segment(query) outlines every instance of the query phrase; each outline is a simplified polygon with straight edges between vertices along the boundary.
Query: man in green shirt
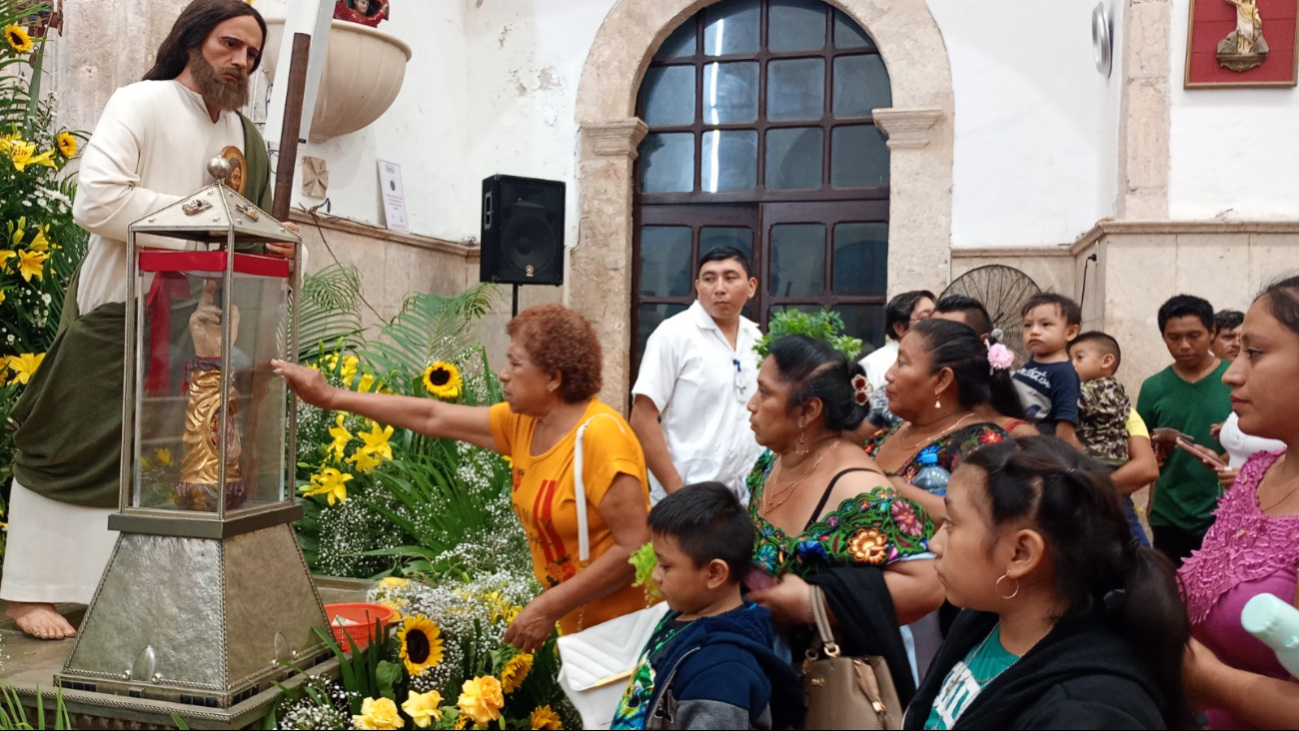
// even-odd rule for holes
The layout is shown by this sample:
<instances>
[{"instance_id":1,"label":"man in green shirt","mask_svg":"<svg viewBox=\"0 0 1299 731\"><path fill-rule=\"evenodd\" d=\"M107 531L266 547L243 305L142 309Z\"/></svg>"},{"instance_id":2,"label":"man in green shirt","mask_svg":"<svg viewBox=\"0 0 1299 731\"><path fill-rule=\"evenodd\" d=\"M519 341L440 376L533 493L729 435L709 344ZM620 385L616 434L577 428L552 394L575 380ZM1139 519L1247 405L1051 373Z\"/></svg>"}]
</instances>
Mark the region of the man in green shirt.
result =
<instances>
[{"instance_id":1,"label":"man in green shirt","mask_svg":"<svg viewBox=\"0 0 1299 731\"><path fill-rule=\"evenodd\" d=\"M1213 306L1204 299L1180 294L1163 303L1158 313L1158 323L1165 343L1175 362L1143 383L1136 410L1152 431L1152 440L1163 465L1156 485L1150 519L1154 546L1179 566L1193 551L1199 549L1204 535L1213 521L1212 514L1222 493L1217 475L1188 450L1176 448L1177 432L1218 454L1224 451L1211 434L1212 425L1222 422L1231 413L1230 388L1221 381L1230 363L1216 357L1211 350L1215 330Z\"/></svg>"}]
</instances>

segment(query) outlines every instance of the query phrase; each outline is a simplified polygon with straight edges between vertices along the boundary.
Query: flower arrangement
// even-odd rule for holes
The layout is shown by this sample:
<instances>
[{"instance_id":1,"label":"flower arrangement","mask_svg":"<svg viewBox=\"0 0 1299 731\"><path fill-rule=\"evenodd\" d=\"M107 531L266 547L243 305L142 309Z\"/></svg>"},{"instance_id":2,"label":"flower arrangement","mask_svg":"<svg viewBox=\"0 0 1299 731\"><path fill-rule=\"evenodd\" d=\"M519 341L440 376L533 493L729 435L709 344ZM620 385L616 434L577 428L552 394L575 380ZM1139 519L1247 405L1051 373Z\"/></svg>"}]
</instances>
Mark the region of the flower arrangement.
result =
<instances>
[{"instance_id":1,"label":"flower arrangement","mask_svg":"<svg viewBox=\"0 0 1299 731\"><path fill-rule=\"evenodd\" d=\"M58 328L67 284L84 255L88 236L72 221L72 201L76 186L66 166L77 156L84 134L59 128L52 97L40 95L43 36L42 17L48 15L48 4L0 0L0 25L4 35L0 45L0 424L7 422L14 403L39 368ZM9 483L13 458L12 429L0 429L0 487ZM0 534L0 555L4 544Z\"/></svg>"},{"instance_id":2,"label":"flower arrangement","mask_svg":"<svg viewBox=\"0 0 1299 731\"><path fill-rule=\"evenodd\" d=\"M554 634L537 653L522 653L502 643L505 630L526 603L541 590L527 569L480 574L465 580L445 580L435 586L399 578L384 579L368 599L398 608L404 615L393 640L383 639L347 657L335 646L341 660L341 679L309 678L302 692L291 694L278 710L279 728L434 729L556 729L577 727L580 722L556 681L559 663Z\"/></svg>"}]
</instances>

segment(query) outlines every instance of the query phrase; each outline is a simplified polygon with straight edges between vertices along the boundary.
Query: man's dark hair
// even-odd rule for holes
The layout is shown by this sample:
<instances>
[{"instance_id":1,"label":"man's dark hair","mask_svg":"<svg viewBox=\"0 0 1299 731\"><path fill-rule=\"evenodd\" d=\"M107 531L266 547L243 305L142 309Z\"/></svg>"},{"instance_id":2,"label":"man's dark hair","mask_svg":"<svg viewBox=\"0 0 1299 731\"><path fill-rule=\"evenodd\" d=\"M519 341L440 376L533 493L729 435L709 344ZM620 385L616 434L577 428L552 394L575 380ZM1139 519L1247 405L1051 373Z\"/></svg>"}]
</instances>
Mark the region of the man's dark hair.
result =
<instances>
[{"instance_id":1,"label":"man's dark hair","mask_svg":"<svg viewBox=\"0 0 1299 731\"><path fill-rule=\"evenodd\" d=\"M1039 293L1029 298L1025 303L1021 311L1021 317L1027 316L1032 310L1045 305L1054 305L1065 319L1067 326L1080 326L1082 315L1080 305L1072 299L1057 293Z\"/></svg>"},{"instance_id":2,"label":"man's dark hair","mask_svg":"<svg viewBox=\"0 0 1299 731\"><path fill-rule=\"evenodd\" d=\"M920 300L927 298L935 301L935 295L927 290L916 290L899 294L890 300L886 307L885 333L888 338L899 341L902 337L896 333L896 326L902 325L904 330L909 327L913 311Z\"/></svg>"},{"instance_id":3,"label":"man's dark hair","mask_svg":"<svg viewBox=\"0 0 1299 731\"><path fill-rule=\"evenodd\" d=\"M1193 316L1199 319L1211 334L1215 332L1215 316L1213 307L1206 299L1191 295L1179 294L1169 299L1159 308L1157 318L1158 324L1161 334L1165 332L1167 323L1172 319L1189 316Z\"/></svg>"},{"instance_id":4,"label":"man's dark hair","mask_svg":"<svg viewBox=\"0 0 1299 731\"><path fill-rule=\"evenodd\" d=\"M753 524L748 514L728 487L718 482L703 482L689 485L667 496L653 508L649 515L648 526L653 534L674 537L683 552L691 558L697 569L716 559L725 561L729 569L729 580L736 584L744 579L752 563L755 539Z\"/></svg>"},{"instance_id":5,"label":"man's dark hair","mask_svg":"<svg viewBox=\"0 0 1299 731\"><path fill-rule=\"evenodd\" d=\"M180 14L168 35L159 47L154 66L144 75L143 80L170 80L178 78L189 62L191 51L196 48L200 48L218 25L233 18L245 16L253 17L261 28L263 48L267 34L267 26L261 14L244 0L193 0ZM255 71L260 64L261 54L259 49L248 72Z\"/></svg>"},{"instance_id":6,"label":"man's dark hair","mask_svg":"<svg viewBox=\"0 0 1299 731\"><path fill-rule=\"evenodd\" d=\"M728 246L724 246L711 249L702 255L698 263L697 272L701 272L703 267L706 263L715 261L736 260L743 268L747 277L753 277L752 268L748 258L741 250Z\"/></svg>"},{"instance_id":7,"label":"man's dark hair","mask_svg":"<svg viewBox=\"0 0 1299 731\"><path fill-rule=\"evenodd\" d=\"M1084 343L1091 343L1105 353L1113 355L1115 359L1113 368L1116 373L1122 359L1121 347L1115 338L1101 331L1088 331L1077 336L1069 345L1069 350Z\"/></svg>"},{"instance_id":8,"label":"man's dark hair","mask_svg":"<svg viewBox=\"0 0 1299 731\"><path fill-rule=\"evenodd\" d=\"M989 336L994 331L994 325L990 316L986 309L980 301L970 296L956 294L945 296L938 300L935 307L935 313L961 313L969 326L981 337Z\"/></svg>"},{"instance_id":9,"label":"man's dark hair","mask_svg":"<svg viewBox=\"0 0 1299 731\"><path fill-rule=\"evenodd\" d=\"M1219 332L1226 330L1232 330L1242 326L1245 315L1243 312L1232 310L1223 310L1215 313L1215 326Z\"/></svg>"}]
</instances>

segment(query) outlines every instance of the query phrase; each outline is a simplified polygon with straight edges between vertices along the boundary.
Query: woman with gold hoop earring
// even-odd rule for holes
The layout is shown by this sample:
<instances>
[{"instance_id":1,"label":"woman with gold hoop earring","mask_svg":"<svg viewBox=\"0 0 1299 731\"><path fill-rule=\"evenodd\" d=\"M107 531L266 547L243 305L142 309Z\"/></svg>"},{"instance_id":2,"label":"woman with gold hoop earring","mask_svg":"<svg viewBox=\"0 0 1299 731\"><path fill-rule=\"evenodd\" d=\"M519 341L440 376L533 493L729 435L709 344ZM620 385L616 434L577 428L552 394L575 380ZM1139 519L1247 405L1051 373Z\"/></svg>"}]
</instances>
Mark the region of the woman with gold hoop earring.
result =
<instances>
[{"instance_id":1,"label":"woman with gold hoop earring","mask_svg":"<svg viewBox=\"0 0 1299 731\"><path fill-rule=\"evenodd\" d=\"M814 620L809 583L822 588L844 655L883 655L888 661L900 697L909 698L915 685L898 626L932 612L943 600L927 545L934 524L920 507L899 495L888 479L850 436L866 416L868 392L862 367L825 342L802 335L791 335L774 341L759 370L757 391L749 403L750 422L758 443L767 448L749 478L751 517L756 528L755 568L746 582L750 599L766 606L789 642L793 657L799 658L810 642Z\"/></svg>"},{"instance_id":2,"label":"woman with gold hoop earring","mask_svg":"<svg viewBox=\"0 0 1299 731\"><path fill-rule=\"evenodd\" d=\"M948 518L930 544L947 599L961 609L906 714L903 729L1018 728L1162 729L1195 727L1195 717L1183 686L1182 671L1191 626L1180 600L1174 567L1165 557L1135 541L1106 468L1057 438L1036 436L1000 443L973 452L953 474L947 490Z\"/></svg>"}]
</instances>

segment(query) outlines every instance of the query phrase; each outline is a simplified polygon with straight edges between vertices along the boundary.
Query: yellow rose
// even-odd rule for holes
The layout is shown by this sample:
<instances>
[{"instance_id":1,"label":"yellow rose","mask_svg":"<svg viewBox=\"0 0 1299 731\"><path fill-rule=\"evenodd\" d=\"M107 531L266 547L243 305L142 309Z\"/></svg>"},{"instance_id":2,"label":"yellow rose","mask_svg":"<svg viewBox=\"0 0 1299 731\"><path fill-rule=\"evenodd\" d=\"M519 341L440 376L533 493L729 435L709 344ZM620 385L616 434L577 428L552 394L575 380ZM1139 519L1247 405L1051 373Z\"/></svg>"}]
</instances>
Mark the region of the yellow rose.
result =
<instances>
[{"instance_id":1,"label":"yellow rose","mask_svg":"<svg viewBox=\"0 0 1299 731\"><path fill-rule=\"evenodd\" d=\"M417 727L426 728L433 722L439 722L443 719L440 707L443 700L439 692L435 690L420 694L413 691L408 691L408 699L402 704L402 708L411 718Z\"/></svg>"},{"instance_id":2,"label":"yellow rose","mask_svg":"<svg viewBox=\"0 0 1299 731\"><path fill-rule=\"evenodd\" d=\"M492 676L484 676L465 681L457 704L461 712L472 719L476 724L484 726L501 718L500 712L504 704L504 698L500 682Z\"/></svg>"},{"instance_id":3,"label":"yellow rose","mask_svg":"<svg viewBox=\"0 0 1299 731\"><path fill-rule=\"evenodd\" d=\"M363 700L362 714L351 717L357 729L377 731L395 731L404 727L404 723L393 700L388 698L367 698Z\"/></svg>"}]
</instances>

